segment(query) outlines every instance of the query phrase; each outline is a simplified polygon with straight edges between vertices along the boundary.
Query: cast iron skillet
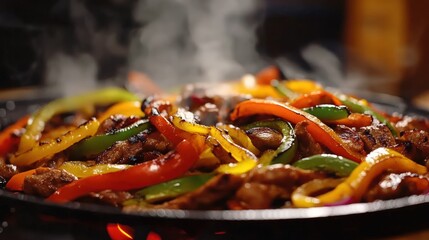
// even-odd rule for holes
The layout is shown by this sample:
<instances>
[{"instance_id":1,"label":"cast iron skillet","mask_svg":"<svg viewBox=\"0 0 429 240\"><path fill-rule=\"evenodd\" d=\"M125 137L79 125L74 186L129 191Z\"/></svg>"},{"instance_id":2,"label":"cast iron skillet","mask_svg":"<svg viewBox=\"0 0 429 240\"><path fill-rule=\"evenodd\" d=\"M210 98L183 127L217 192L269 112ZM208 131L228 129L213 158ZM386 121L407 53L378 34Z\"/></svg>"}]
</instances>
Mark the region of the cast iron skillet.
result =
<instances>
[{"instance_id":1,"label":"cast iron skillet","mask_svg":"<svg viewBox=\"0 0 429 240\"><path fill-rule=\"evenodd\" d=\"M259 239L263 237L271 239L282 239L286 237L309 238L360 238L386 236L407 233L411 231L429 229L429 219L426 214L429 209L429 195L404 197L399 199L369 203L360 203L344 206L322 207L307 209L246 210L239 211L221 210L202 211L188 210L150 210L138 213L124 213L116 208L86 203L77 203L57 204L46 201L40 198L20 193L14 193L4 190L0 190L0 206L12 207L16 211L23 213L26 217L46 215L79 221L96 221L100 223L109 223L113 222L128 224L138 229L142 226L148 226L152 229L171 229L179 229L199 239L213 238L213 233L222 232L224 234L214 239ZM45 104L49 99L41 99L34 101L15 101L13 109L8 110L6 115L0 123L8 124L18 117L33 110L37 104ZM389 110L389 106L395 110L402 106L399 110L405 113L429 117L429 113L423 110L411 108L405 104L397 102L393 102L391 97L386 104L386 97L373 102ZM0 108L6 109L6 102L1 102Z\"/></svg>"}]
</instances>

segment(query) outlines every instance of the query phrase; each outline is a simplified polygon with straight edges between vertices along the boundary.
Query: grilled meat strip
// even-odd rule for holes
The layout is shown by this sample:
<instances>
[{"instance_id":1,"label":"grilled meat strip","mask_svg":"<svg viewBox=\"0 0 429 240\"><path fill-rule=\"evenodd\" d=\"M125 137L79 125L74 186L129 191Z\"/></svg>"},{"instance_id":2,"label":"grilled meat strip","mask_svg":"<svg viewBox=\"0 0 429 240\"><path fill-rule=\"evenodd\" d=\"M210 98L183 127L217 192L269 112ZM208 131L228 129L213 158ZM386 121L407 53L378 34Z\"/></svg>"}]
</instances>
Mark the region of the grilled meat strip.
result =
<instances>
[{"instance_id":1,"label":"grilled meat strip","mask_svg":"<svg viewBox=\"0 0 429 240\"><path fill-rule=\"evenodd\" d=\"M77 178L63 170L50 168L41 168L36 170L35 174L26 177L24 181L23 187L23 191L28 194L32 195L36 195L44 197L47 197L54 193L57 189L67 184L77 180Z\"/></svg>"}]
</instances>

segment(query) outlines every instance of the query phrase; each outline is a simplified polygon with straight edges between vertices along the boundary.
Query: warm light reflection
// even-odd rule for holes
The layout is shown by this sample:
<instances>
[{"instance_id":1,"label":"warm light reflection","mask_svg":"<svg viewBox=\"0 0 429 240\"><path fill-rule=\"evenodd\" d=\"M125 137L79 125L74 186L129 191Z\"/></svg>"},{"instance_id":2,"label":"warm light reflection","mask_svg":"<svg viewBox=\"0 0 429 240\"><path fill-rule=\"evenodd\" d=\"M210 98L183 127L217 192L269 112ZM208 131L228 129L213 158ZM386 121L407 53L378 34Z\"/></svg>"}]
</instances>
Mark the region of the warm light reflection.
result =
<instances>
[{"instance_id":1,"label":"warm light reflection","mask_svg":"<svg viewBox=\"0 0 429 240\"><path fill-rule=\"evenodd\" d=\"M112 240L133 240L134 238L134 229L129 226L121 224L115 223L117 224L108 224L106 227L107 231L109 235ZM162 239L159 234L155 233L156 232L151 231L147 236L146 240L162 240Z\"/></svg>"}]
</instances>

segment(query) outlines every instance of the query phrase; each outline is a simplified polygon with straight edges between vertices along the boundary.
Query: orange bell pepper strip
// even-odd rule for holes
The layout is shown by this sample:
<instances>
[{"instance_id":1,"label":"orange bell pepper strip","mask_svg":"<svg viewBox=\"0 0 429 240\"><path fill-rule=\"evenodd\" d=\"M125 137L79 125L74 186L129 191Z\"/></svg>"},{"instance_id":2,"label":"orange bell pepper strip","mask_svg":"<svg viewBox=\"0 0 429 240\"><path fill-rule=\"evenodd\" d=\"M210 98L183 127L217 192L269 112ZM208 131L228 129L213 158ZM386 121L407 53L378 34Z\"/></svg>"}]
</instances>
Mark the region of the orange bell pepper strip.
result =
<instances>
[{"instance_id":1,"label":"orange bell pepper strip","mask_svg":"<svg viewBox=\"0 0 429 240\"><path fill-rule=\"evenodd\" d=\"M368 126L372 124L373 120L372 116L367 114L353 113L351 113L347 118L335 120L326 122L327 124L344 125L350 127L358 127L356 128Z\"/></svg>"},{"instance_id":2,"label":"orange bell pepper strip","mask_svg":"<svg viewBox=\"0 0 429 240\"><path fill-rule=\"evenodd\" d=\"M310 107L321 104L327 103L327 101L332 103L338 106L343 105L342 103L337 97L330 93L326 91L322 90L317 90L319 91L316 91L305 94L302 95L290 102L290 105L297 108L305 108Z\"/></svg>"},{"instance_id":3,"label":"orange bell pepper strip","mask_svg":"<svg viewBox=\"0 0 429 240\"><path fill-rule=\"evenodd\" d=\"M29 117L28 115L23 117L16 122L11 125L3 130L0 134L0 156L4 156L4 155L13 151L14 151L14 149L18 147L19 141L19 137L17 137L13 136L13 132L22 128L26 126Z\"/></svg>"},{"instance_id":4,"label":"orange bell pepper strip","mask_svg":"<svg viewBox=\"0 0 429 240\"><path fill-rule=\"evenodd\" d=\"M11 191L22 191L25 178L34 174L39 168L35 169L33 169L23 172L16 174L8 181L5 188Z\"/></svg>"},{"instance_id":5,"label":"orange bell pepper strip","mask_svg":"<svg viewBox=\"0 0 429 240\"><path fill-rule=\"evenodd\" d=\"M278 68L275 66L269 66L256 73L255 75L256 81L258 85L270 85L272 80L279 80L280 76L280 72Z\"/></svg>"},{"instance_id":6,"label":"orange bell pepper strip","mask_svg":"<svg viewBox=\"0 0 429 240\"><path fill-rule=\"evenodd\" d=\"M349 148L337 134L329 127L314 116L292 106L269 100L251 99L242 102L238 104L230 115L231 120L234 121L239 118L258 114L265 115L271 115L279 117L294 124L303 121L308 121L309 123L307 128L310 134L317 137L318 142L325 146L335 154L339 155L359 163L362 161L363 157L360 153L355 152Z\"/></svg>"}]
</instances>

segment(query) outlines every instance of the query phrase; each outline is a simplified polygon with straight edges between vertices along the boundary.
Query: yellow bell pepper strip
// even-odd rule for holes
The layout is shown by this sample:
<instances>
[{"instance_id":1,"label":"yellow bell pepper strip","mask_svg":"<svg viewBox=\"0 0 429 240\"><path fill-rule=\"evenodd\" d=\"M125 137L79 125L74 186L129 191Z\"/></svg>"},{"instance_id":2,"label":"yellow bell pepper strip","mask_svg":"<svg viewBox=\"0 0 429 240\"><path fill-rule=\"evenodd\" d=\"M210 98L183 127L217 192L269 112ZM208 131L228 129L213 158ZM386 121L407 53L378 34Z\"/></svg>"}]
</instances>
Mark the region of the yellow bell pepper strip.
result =
<instances>
[{"instance_id":1,"label":"yellow bell pepper strip","mask_svg":"<svg viewBox=\"0 0 429 240\"><path fill-rule=\"evenodd\" d=\"M35 169L33 169L23 172L16 174L10 179L9 180L6 185L6 189L10 190L11 191L22 191L25 178L34 174L34 172L35 174L37 169L41 169L39 168ZM44 168L42 167L41 167L42 169Z\"/></svg>"},{"instance_id":2,"label":"yellow bell pepper strip","mask_svg":"<svg viewBox=\"0 0 429 240\"><path fill-rule=\"evenodd\" d=\"M373 109L371 106L369 106L367 102L363 100L359 100L352 97L347 96L343 94L339 94L341 95L338 95L338 99L353 112L367 114L369 114L373 116L379 121L387 126L393 135L394 136L398 136L398 132L397 130L390 121L381 114Z\"/></svg>"},{"instance_id":3,"label":"yellow bell pepper strip","mask_svg":"<svg viewBox=\"0 0 429 240\"><path fill-rule=\"evenodd\" d=\"M311 135L315 136L318 142L319 142L325 146L335 154L345 157L356 162L362 162L363 156L359 153L355 152L347 146L339 136L330 128L314 116L292 106L268 100L252 99L241 102L238 104L230 115L231 120L234 121L240 118L259 114L264 115L271 115L279 117L294 124L303 121L308 121L309 123L307 129Z\"/></svg>"},{"instance_id":4,"label":"yellow bell pepper strip","mask_svg":"<svg viewBox=\"0 0 429 240\"><path fill-rule=\"evenodd\" d=\"M312 207L316 206L320 202L316 198L312 197L315 194L326 191L329 191L333 189L343 182L345 180L342 178L338 179L330 178L324 179L315 179L306 183L305 183L294 190L291 196L291 199L295 207Z\"/></svg>"},{"instance_id":5,"label":"yellow bell pepper strip","mask_svg":"<svg viewBox=\"0 0 429 240\"><path fill-rule=\"evenodd\" d=\"M127 101L125 102L121 102L116 104L112 106L104 112L97 118L99 122L102 122L108 118L113 115L122 115L128 117L133 116L140 117L144 117L144 114L141 109L141 102L139 101Z\"/></svg>"},{"instance_id":6,"label":"yellow bell pepper strip","mask_svg":"<svg viewBox=\"0 0 429 240\"><path fill-rule=\"evenodd\" d=\"M351 198L355 202L359 202L371 183L375 179L382 173L387 171L399 173L402 172L413 172L422 175L427 173L427 167L420 165L391 149L385 148L378 148L368 154L364 161L354 170L347 179L331 191L316 197L306 196L302 196L295 199L294 204L298 207L307 207L322 206L342 201L345 199Z\"/></svg>"},{"instance_id":7,"label":"yellow bell pepper strip","mask_svg":"<svg viewBox=\"0 0 429 240\"><path fill-rule=\"evenodd\" d=\"M138 100L137 96L123 89L117 88L108 88L91 92L84 94L55 100L49 103L40 109L33 115L30 118L27 125L26 131L22 137L19 147L19 152L23 152L27 151L33 147L39 139L42 131L44 130L46 122L55 115L62 113L75 111L83 108L89 105L105 105L121 101L131 101Z\"/></svg>"},{"instance_id":8,"label":"yellow bell pepper strip","mask_svg":"<svg viewBox=\"0 0 429 240\"><path fill-rule=\"evenodd\" d=\"M77 128L71 131L56 139L54 139L45 144L41 145L37 144L31 149L27 151L22 153L18 153L14 155L10 158L10 162L18 166L27 166L41 160L46 157L53 155L66 149L78 142L88 137L92 136L96 133L99 126L99 122L94 118L93 118L88 121Z\"/></svg>"},{"instance_id":9,"label":"yellow bell pepper strip","mask_svg":"<svg viewBox=\"0 0 429 240\"><path fill-rule=\"evenodd\" d=\"M323 88L320 84L316 82L311 80L301 79L289 79L291 80L283 81L281 82L289 89L294 92L301 94L305 94L321 90L323 90Z\"/></svg>"},{"instance_id":10,"label":"yellow bell pepper strip","mask_svg":"<svg viewBox=\"0 0 429 240\"><path fill-rule=\"evenodd\" d=\"M274 151L267 151L262 155L260 159L260 163L264 165L275 164L279 163L286 164L290 163L295 155L297 147L296 137L293 128L290 123L280 120L269 120L265 121L260 121L252 123L242 127L243 129L247 130L258 127L266 127L274 129L280 132L283 135L280 146Z\"/></svg>"},{"instance_id":11,"label":"yellow bell pepper strip","mask_svg":"<svg viewBox=\"0 0 429 240\"><path fill-rule=\"evenodd\" d=\"M171 199L184 194L192 191L198 188L204 184L215 175L212 173L205 173L207 174L202 174L183 177L166 182L151 186L143 189L136 192L136 198L143 198L147 202L152 203L166 200Z\"/></svg>"},{"instance_id":12,"label":"yellow bell pepper strip","mask_svg":"<svg viewBox=\"0 0 429 240\"><path fill-rule=\"evenodd\" d=\"M348 117L350 113L346 106L338 106L331 104L320 104L312 107L307 108L303 108L302 110L318 118L323 122L328 121L332 121L342 119L344 119Z\"/></svg>"},{"instance_id":13,"label":"yellow bell pepper strip","mask_svg":"<svg viewBox=\"0 0 429 240\"><path fill-rule=\"evenodd\" d=\"M16 149L19 144L19 137L13 135L14 132L19 130L25 127L29 118L29 116L24 116L16 122L6 128L0 132L0 157L4 156L8 153L12 152Z\"/></svg>"},{"instance_id":14,"label":"yellow bell pepper strip","mask_svg":"<svg viewBox=\"0 0 429 240\"><path fill-rule=\"evenodd\" d=\"M329 154L319 154L315 155L305 158L301 159L292 164L294 166L302 169L313 170L319 170L334 173L340 177L350 176L351 172L359 165L355 162L337 155Z\"/></svg>"},{"instance_id":15,"label":"yellow bell pepper strip","mask_svg":"<svg viewBox=\"0 0 429 240\"><path fill-rule=\"evenodd\" d=\"M126 140L135 135L141 132L149 129L151 125L147 119L142 119L124 128L106 134L100 135L96 135L82 141L70 148L70 156L72 159L89 158L99 154L111 146L116 142Z\"/></svg>"},{"instance_id":16,"label":"yellow bell pepper strip","mask_svg":"<svg viewBox=\"0 0 429 240\"><path fill-rule=\"evenodd\" d=\"M327 103L331 103L338 106L343 105L341 101L335 96L329 92L322 90L317 90L319 91L315 91L304 94L294 99L290 102L290 105L297 108L305 108L310 107L321 104Z\"/></svg>"},{"instance_id":17,"label":"yellow bell pepper strip","mask_svg":"<svg viewBox=\"0 0 429 240\"><path fill-rule=\"evenodd\" d=\"M224 131L220 129L215 127L211 127L187 121L178 115L172 116L173 122L177 128L186 132L193 133L201 134L205 136L208 136L213 139L235 159L238 163L225 164L218 167L216 171L223 173L240 174L248 171L255 167L258 163L258 159L252 152L247 149L242 147L234 142L228 134Z\"/></svg>"},{"instance_id":18,"label":"yellow bell pepper strip","mask_svg":"<svg viewBox=\"0 0 429 240\"><path fill-rule=\"evenodd\" d=\"M288 88L283 84L282 84L277 80L273 80L271 83L271 84L274 88L280 95L285 97L289 99L293 99L299 96L300 95L294 92Z\"/></svg>"},{"instance_id":19,"label":"yellow bell pepper strip","mask_svg":"<svg viewBox=\"0 0 429 240\"><path fill-rule=\"evenodd\" d=\"M111 172L114 172L126 169L132 166L133 165L121 164L99 164L92 166L87 166L87 162L75 161L67 161L62 164L59 168L64 170L78 178L82 178L91 176L96 175L103 174Z\"/></svg>"},{"instance_id":20,"label":"yellow bell pepper strip","mask_svg":"<svg viewBox=\"0 0 429 240\"><path fill-rule=\"evenodd\" d=\"M226 125L221 124L216 126L221 130L227 131L228 135L236 142L237 142L242 146L252 152L256 156L260 154L260 151L253 144L251 140L244 131L239 128L235 126L230 124Z\"/></svg>"},{"instance_id":21,"label":"yellow bell pepper strip","mask_svg":"<svg viewBox=\"0 0 429 240\"><path fill-rule=\"evenodd\" d=\"M143 188L171 180L180 177L189 170L198 159L199 154L189 141L184 140L177 145L176 149L164 155L157 158L131 167L120 171L97 175L79 179L60 188L46 199L50 201L60 203L65 203L86 195L92 192L97 192L109 189L115 191L126 191Z\"/></svg>"}]
</instances>

